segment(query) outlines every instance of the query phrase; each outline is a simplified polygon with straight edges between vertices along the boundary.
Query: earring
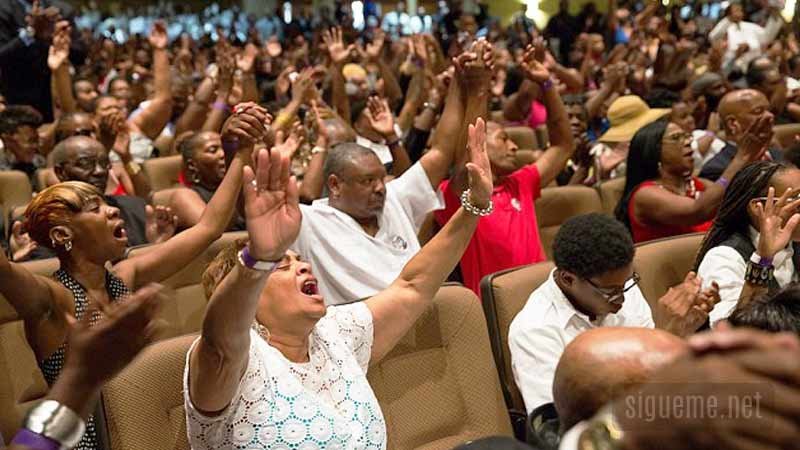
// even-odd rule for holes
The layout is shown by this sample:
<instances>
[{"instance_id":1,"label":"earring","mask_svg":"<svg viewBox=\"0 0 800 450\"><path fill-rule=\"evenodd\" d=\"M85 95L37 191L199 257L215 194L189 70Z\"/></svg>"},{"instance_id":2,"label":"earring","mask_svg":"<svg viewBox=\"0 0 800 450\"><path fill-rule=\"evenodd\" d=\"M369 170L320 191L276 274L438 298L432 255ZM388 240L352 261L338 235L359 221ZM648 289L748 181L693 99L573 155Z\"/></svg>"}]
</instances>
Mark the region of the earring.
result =
<instances>
[{"instance_id":1,"label":"earring","mask_svg":"<svg viewBox=\"0 0 800 450\"><path fill-rule=\"evenodd\" d=\"M68 252L70 252L72 248L72 243L71 241L67 241L64 245L65 250Z\"/></svg>"},{"instance_id":2,"label":"earring","mask_svg":"<svg viewBox=\"0 0 800 450\"><path fill-rule=\"evenodd\" d=\"M192 178L192 182L195 184L199 184L200 183L200 179L197 173L194 173Z\"/></svg>"},{"instance_id":3,"label":"earring","mask_svg":"<svg viewBox=\"0 0 800 450\"><path fill-rule=\"evenodd\" d=\"M262 337L267 343L269 343L270 337L270 333L268 329L263 325L256 320L254 320L252 325L252 329L256 331L258 335Z\"/></svg>"}]
</instances>

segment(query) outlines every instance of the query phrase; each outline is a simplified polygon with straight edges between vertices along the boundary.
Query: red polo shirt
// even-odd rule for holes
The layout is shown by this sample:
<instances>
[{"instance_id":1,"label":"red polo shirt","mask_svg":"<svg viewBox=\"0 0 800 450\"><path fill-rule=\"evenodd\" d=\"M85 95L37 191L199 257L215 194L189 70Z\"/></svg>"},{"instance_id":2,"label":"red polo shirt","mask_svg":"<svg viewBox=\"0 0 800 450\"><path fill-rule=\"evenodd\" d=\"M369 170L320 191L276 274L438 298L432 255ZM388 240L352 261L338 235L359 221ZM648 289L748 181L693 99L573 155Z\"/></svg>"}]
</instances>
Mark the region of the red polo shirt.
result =
<instances>
[{"instance_id":1,"label":"red polo shirt","mask_svg":"<svg viewBox=\"0 0 800 450\"><path fill-rule=\"evenodd\" d=\"M479 281L486 275L509 268L544 261L546 257L540 241L538 226L533 202L541 195L540 177L537 167L531 164L516 171L495 187L492 196L494 210L492 214L480 219L476 231L461 260L461 270L465 286L471 289L480 296ZM453 193L449 188L450 180L446 180L441 183L440 188L444 194L446 208L435 212L435 217L439 225L444 225L460 207L459 193Z\"/></svg>"}]
</instances>

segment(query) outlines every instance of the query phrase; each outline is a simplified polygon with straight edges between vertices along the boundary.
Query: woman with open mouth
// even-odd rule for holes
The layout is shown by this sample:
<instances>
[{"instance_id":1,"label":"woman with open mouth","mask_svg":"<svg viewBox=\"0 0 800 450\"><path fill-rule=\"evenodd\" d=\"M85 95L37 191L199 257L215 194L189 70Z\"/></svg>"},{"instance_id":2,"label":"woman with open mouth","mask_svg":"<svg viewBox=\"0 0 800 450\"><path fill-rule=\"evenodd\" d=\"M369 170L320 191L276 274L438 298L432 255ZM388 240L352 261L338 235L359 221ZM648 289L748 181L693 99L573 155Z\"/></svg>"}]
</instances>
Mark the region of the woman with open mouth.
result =
<instances>
[{"instance_id":1,"label":"woman with open mouth","mask_svg":"<svg viewBox=\"0 0 800 450\"><path fill-rule=\"evenodd\" d=\"M368 365L385 356L403 337L429 305L444 280L458 262L472 237L480 217L491 213L492 175L485 144L485 122L480 118L469 130L469 188L461 197L462 206L438 234L413 257L390 286L365 301L327 308L318 290L311 266L286 250L299 233L301 218L297 185L289 176L289 159L276 152L259 151L257 173L245 167L244 183L245 211L249 240L222 251L203 276L203 285L210 298L201 335L188 351L184 383L185 406L190 444L194 450L229 448L265 449L270 448L386 448L386 425L379 405L366 378Z\"/></svg>"},{"instance_id":2,"label":"woman with open mouth","mask_svg":"<svg viewBox=\"0 0 800 450\"><path fill-rule=\"evenodd\" d=\"M60 374L67 351L66 339L70 328L68 316L79 320L86 314L91 314L91 324L100 319L107 305L122 300L133 291L150 283L161 282L180 270L200 254L223 233L231 219L241 185L242 168L249 160L252 146L241 145L232 158L229 170L204 212L198 224L147 251L128 259L123 259L128 241L123 221L119 216L119 210L106 204L100 191L92 185L81 182L63 182L45 189L32 200L25 213L25 228L37 243L54 251L59 259L60 267L51 278L31 273L21 265L9 262L4 253L0 251L0 291L25 323L27 339L36 356L47 382L52 385ZM244 112L231 117L223 128L223 136L236 137L241 142L263 138L266 110L249 103L242 108ZM76 449L98 449L97 433L91 416L86 425L86 432ZM114 264L110 271L105 268L108 262Z\"/></svg>"}]
</instances>

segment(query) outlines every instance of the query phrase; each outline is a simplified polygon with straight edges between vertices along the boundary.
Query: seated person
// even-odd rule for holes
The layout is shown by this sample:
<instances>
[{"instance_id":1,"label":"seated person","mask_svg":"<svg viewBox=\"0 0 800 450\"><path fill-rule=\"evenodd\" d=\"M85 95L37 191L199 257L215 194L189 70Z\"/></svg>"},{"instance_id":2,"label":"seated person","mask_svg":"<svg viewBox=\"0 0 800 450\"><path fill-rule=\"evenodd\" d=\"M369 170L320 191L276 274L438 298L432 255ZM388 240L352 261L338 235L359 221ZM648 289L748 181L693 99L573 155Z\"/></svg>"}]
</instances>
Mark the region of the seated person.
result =
<instances>
[{"instance_id":1,"label":"seated person","mask_svg":"<svg viewBox=\"0 0 800 450\"><path fill-rule=\"evenodd\" d=\"M185 177L191 184L189 188L178 188L170 197L170 206L173 212L177 216L179 229L191 227L200 219L207 203L214 194L225 175L226 171L225 153L222 147L220 135L215 132L208 131L193 133L181 140L179 147L179 151L182 157ZM239 231L244 230L244 220L238 212L228 229L230 231Z\"/></svg>"},{"instance_id":2,"label":"seated person","mask_svg":"<svg viewBox=\"0 0 800 450\"><path fill-rule=\"evenodd\" d=\"M724 172L734 160L738 152L738 147L744 145L752 145L752 136L756 134L759 126L763 126L764 130L758 133L765 133L767 128L772 129L774 117L770 110L770 103L766 96L758 91L750 89L742 89L728 92L720 101L718 110L722 127L724 131L727 144L717 155L703 165L699 178L715 181L721 177L725 178ZM782 156L779 150L769 147L772 136L770 133L769 138L764 146L769 153L763 157L775 160L781 160ZM762 122L769 122L768 126ZM726 178L728 182L732 178Z\"/></svg>"},{"instance_id":3,"label":"seated person","mask_svg":"<svg viewBox=\"0 0 800 450\"><path fill-rule=\"evenodd\" d=\"M73 136L57 144L51 155L56 176L60 182L69 181L81 181L92 185L100 192L105 192L111 163L108 157L108 153L100 142L85 136ZM118 208L120 217L124 220L128 246L135 246L151 243L161 243L170 238L175 232L176 221L169 208L161 206L151 207L142 198L125 195L104 195L104 201L113 207ZM43 259L56 255L40 244L31 249L27 259ZM18 252L12 239L12 253Z\"/></svg>"},{"instance_id":4,"label":"seated person","mask_svg":"<svg viewBox=\"0 0 800 450\"><path fill-rule=\"evenodd\" d=\"M2 139L3 148L0 152L0 170L19 170L27 174L31 183L35 186L35 174L36 170L45 166L45 155L41 154L41 149L39 135L37 129L42 123L42 115L31 107L24 105L9 105L0 114L0 139Z\"/></svg>"},{"instance_id":5,"label":"seated person","mask_svg":"<svg viewBox=\"0 0 800 450\"><path fill-rule=\"evenodd\" d=\"M712 326L729 315L731 311L749 301L753 294L744 290L748 265L762 266L768 270L767 289L774 292L799 280L798 272L800 252L796 251L800 236L797 232L779 235L770 228L766 239L762 233L762 220L758 215L758 210L766 204L769 191L773 190L775 199L783 199L775 213L787 221L797 210L796 194L800 192L800 170L769 161L760 161L741 170L733 179L723 199L718 216L704 239L697 256L695 268L706 284L714 282L719 285L721 301L709 314ZM769 247L774 240L777 246Z\"/></svg>"},{"instance_id":6,"label":"seated person","mask_svg":"<svg viewBox=\"0 0 800 450\"><path fill-rule=\"evenodd\" d=\"M622 327L604 327L585 331L566 346L556 368L553 384L553 396L562 431L568 430L581 421L590 419L601 407L632 387L645 382L660 368L686 352L686 342L673 334L657 329Z\"/></svg>"},{"instance_id":7,"label":"seated person","mask_svg":"<svg viewBox=\"0 0 800 450\"><path fill-rule=\"evenodd\" d=\"M522 395L528 415L539 405L553 401L552 384L556 366L566 345L584 331L598 327L639 327L664 329L680 336L691 334L705 322L708 312L716 301L717 292L713 287L701 292L698 280L690 273L682 285L671 290L660 299L654 315L638 287L639 276L633 269L634 246L629 233L618 221L601 214L588 214L572 218L565 222L556 235L553 248L555 267L548 279L531 294L527 302L511 323L508 338L514 377ZM674 307L683 304L683 309Z\"/></svg>"},{"instance_id":8,"label":"seated person","mask_svg":"<svg viewBox=\"0 0 800 450\"><path fill-rule=\"evenodd\" d=\"M715 183L703 181L693 176L693 151L691 147L691 135L672 122L661 120L648 125L637 132L633 139L629 153L624 192L615 210L616 217L630 229L635 243L688 233L704 231L708 229L721 201L728 181L745 165L761 157L761 140L754 144L740 147L736 157L726 170L722 179Z\"/></svg>"}]
</instances>

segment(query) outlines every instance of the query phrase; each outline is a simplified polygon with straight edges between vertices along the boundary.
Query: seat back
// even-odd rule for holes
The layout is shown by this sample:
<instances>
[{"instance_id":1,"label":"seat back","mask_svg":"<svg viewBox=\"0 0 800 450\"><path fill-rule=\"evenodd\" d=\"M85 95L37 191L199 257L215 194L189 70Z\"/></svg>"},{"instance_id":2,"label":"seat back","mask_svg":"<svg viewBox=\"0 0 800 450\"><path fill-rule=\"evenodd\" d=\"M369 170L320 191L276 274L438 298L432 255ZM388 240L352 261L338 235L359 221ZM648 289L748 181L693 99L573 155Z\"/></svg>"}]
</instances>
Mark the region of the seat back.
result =
<instances>
[{"instance_id":1,"label":"seat back","mask_svg":"<svg viewBox=\"0 0 800 450\"><path fill-rule=\"evenodd\" d=\"M618 203L622 197L625 185L625 176L602 182L598 188L602 205L603 212L613 217Z\"/></svg>"},{"instance_id":2,"label":"seat back","mask_svg":"<svg viewBox=\"0 0 800 450\"><path fill-rule=\"evenodd\" d=\"M150 204L158 206L170 206L171 202L172 195L177 191L183 189L188 189L183 187L174 187L151 192L150 199Z\"/></svg>"},{"instance_id":3,"label":"seat back","mask_svg":"<svg viewBox=\"0 0 800 450\"><path fill-rule=\"evenodd\" d=\"M161 339L199 332L204 316L207 303L201 284L201 277L208 263L218 254L221 249L238 239L247 237L247 232L225 232L221 238L210 245L204 252L194 259L176 274L161 283L168 289L166 294L170 301L163 302L159 314L166 324L159 335ZM143 246L130 250L128 258L151 250L153 246Z\"/></svg>"},{"instance_id":4,"label":"seat back","mask_svg":"<svg viewBox=\"0 0 800 450\"><path fill-rule=\"evenodd\" d=\"M554 266L551 261L510 269L485 276L481 282L481 294L484 311L491 341L491 346L495 362L500 378L507 406L510 410L519 411L525 414L526 409L521 395L513 377L508 339L510 324L526 303L529 297L540 285L546 281Z\"/></svg>"},{"instance_id":5,"label":"seat back","mask_svg":"<svg viewBox=\"0 0 800 450\"><path fill-rule=\"evenodd\" d=\"M552 245L556 234L561 225L568 219L575 216L590 213L601 212L601 204L599 196L596 190L583 186L562 186L542 189L540 198L536 200L535 206L541 241L548 260L552 260Z\"/></svg>"},{"instance_id":6,"label":"seat back","mask_svg":"<svg viewBox=\"0 0 800 450\"><path fill-rule=\"evenodd\" d=\"M637 245L634 260L634 267L641 276L640 289L652 308L660 297L664 295L669 288L682 282L686 274L691 270L704 235L703 233L692 234L652 241Z\"/></svg>"},{"instance_id":7,"label":"seat back","mask_svg":"<svg viewBox=\"0 0 800 450\"><path fill-rule=\"evenodd\" d=\"M149 179L152 191L156 191L168 188L179 186L179 177L182 167L182 159L181 155L170 156L148 159L142 164L142 168Z\"/></svg>"},{"instance_id":8,"label":"seat back","mask_svg":"<svg viewBox=\"0 0 800 450\"><path fill-rule=\"evenodd\" d=\"M148 347L127 367L104 387L102 396L105 421L109 440L114 450L189 450L186 428L185 412L183 398L183 375L187 351L197 335L187 335L167 340L160 341Z\"/></svg>"},{"instance_id":9,"label":"seat back","mask_svg":"<svg viewBox=\"0 0 800 450\"><path fill-rule=\"evenodd\" d=\"M0 412L0 434L7 437L13 436L21 425L24 415L30 407L47 394L48 388L43 376L39 368L34 354L27 342L23 323L8 301L0 294ZM58 269L58 261L55 257L50 259L21 263L27 269L37 274L48 275Z\"/></svg>"},{"instance_id":10,"label":"seat back","mask_svg":"<svg viewBox=\"0 0 800 450\"><path fill-rule=\"evenodd\" d=\"M511 430L489 344L489 339L479 300L471 291L463 287L448 285L441 288L430 307L401 341L383 360L370 367L368 377L385 417L388 431L388 448L392 450L419 448L448 450L461 443L486 436L497 435L511 436Z\"/></svg>"},{"instance_id":11,"label":"seat back","mask_svg":"<svg viewBox=\"0 0 800 450\"><path fill-rule=\"evenodd\" d=\"M7 222L9 214L13 208L20 206L26 205L31 201L32 195L32 187L26 174L21 171L12 170L10 171L0 171L0 213L2 211L3 229L8 231L8 224Z\"/></svg>"},{"instance_id":12,"label":"seat back","mask_svg":"<svg viewBox=\"0 0 800 450\"><path fill-rule=\"evenodd\" d=\"M509 138L517 145L519 149L526 150L540 149L534 130L526 126L510 126L504 128Z\"/></svg>"}]
</instances>

